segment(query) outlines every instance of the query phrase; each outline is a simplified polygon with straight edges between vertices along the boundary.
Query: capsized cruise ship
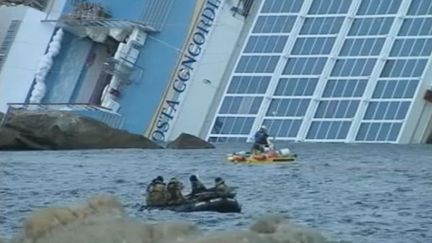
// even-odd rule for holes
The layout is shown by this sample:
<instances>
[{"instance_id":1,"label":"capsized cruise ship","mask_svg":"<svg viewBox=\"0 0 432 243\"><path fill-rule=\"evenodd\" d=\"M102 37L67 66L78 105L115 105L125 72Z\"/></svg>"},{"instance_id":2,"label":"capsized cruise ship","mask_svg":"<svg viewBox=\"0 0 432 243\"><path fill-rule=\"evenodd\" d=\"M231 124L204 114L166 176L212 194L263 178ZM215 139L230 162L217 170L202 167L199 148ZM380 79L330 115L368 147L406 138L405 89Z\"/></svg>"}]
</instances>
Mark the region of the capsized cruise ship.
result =
<instances>
[{"instance_id":1,"label":"capsized cruise ship","mask_svg":"<svg viewBox=\"0 0 432 243\"><path fill-rule=\"evenodd\" d=\"M260 125L266 125L277 140L316 142L381 143L424 143L432 131L432 82L431 75L432 29L432 2L428 0L159 0L44 1L40 0L31 6L12 4L0 7L0 98L0 111L7 112L17 108L60 110L66 109L101 120L109 125L147 136L157 142L174 140L181 133L186 132L214 142L249 142Z\"/></svg>"}]
</instances>

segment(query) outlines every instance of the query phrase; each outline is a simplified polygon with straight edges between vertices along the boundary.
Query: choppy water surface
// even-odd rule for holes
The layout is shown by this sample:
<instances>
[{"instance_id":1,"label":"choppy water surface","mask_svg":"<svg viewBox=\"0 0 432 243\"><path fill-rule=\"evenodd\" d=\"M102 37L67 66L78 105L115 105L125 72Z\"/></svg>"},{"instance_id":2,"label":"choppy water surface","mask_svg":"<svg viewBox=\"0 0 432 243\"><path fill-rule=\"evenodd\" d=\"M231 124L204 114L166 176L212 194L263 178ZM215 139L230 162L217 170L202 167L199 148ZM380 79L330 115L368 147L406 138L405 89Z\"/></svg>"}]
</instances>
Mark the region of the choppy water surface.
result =
<instances>
[{"instance_id":1,"label":"choppy water surface","mask_svg":"<svg viewBox=\"0 0 432 243\"><path fill-rule=\"evenodd\" d=\"M25 152L0 152L0 235L10 238L19 231L23 221L33 209L53 205L59 206L82 201L95 193L110 193L118 196L131 215L152 220L187 220L197 223L202 229L209 230L244 228L257 216L267 213L280 213L289 215L296 223L316 228L332 239L351 242L432 242L432 145L359 145L337 144L292 144L292 148L299 154L298 162L275 165L235 165L225 161L225 154L234 150L244 150L246 146L236 145L223 145L214 150L112 150ZM211 185L215 176L223 176L227 184L239 187L238 200L243 204L243 214L193 213L177 213L165 211L137 212L137 203L142 202L146 184L155 176L162 175L167 179L175 175L188 186L187 179L191 173L197 173L207 185Z\"/></svg>"}]
</instances>

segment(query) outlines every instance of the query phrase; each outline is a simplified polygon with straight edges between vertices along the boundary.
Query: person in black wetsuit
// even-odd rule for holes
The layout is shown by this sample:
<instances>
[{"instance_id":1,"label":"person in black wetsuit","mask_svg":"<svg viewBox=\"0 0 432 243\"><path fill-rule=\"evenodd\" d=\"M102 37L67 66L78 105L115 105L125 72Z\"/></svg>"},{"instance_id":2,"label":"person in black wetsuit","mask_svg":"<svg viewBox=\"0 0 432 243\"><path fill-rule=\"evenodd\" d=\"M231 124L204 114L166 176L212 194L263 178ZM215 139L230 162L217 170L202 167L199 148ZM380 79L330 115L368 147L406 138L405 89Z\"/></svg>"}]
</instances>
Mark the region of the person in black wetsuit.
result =
<instances>
[{"instance_id":1,"label":"person in black wetsuit","mask_svg":"<svg viewBox=\"0 0 432 243\"><path fill-rule=\"evenodd\" d=\"M201 181L200 182L196 175L191 175L189 179L190 183L191 183L191 187L192 191L191 192L191 196L196 195L198 193L207 191L207 189Z\"/></svg>"}]
</instances>

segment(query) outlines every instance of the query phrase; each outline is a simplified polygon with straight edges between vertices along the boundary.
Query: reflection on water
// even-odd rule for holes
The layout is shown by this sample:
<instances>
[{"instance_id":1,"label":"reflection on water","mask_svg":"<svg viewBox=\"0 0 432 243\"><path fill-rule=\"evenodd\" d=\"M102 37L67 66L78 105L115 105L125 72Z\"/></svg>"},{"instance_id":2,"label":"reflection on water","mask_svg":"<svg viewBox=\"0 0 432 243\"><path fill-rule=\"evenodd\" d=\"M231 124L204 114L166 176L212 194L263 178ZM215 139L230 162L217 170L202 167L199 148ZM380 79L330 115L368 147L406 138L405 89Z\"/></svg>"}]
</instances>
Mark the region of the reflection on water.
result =
<instances>
[{"instance_id":1,"label":"reflection on water","mask_svg":"<svg viewBox=\"0 0 432 243\"><path fill-rule=\"evenodd\" d=\"M53 205L63 205L83 200L96 193L110 193L120 197L129 215L151 220L162 220L179 219L192 221L198 224L201 229L208 230L243 228L258 216L267 213L277 213L288 214L295 223L316 228L329 237L351 242L429 242L432 238L430 227L432 223L432 150L430 145L358 145L336 144L294 144L292 148L299 154L298 162L276 165L234 165L225 161L225 155L233 150L241 150L247 147L239 145L223 145L214 150L115 150L24 152L0 152L0 234L10 238L19 231L24 218L28 216L32 209ZM162 175L167 179L172 176L178 176L188 187L187 178L192 173L197 173L206 184L212 184L214 177L223 176L228 185L239 186L238 198L244 208L242 214L194 213L177 213L165 211L138 212L138 204L142 202L145 185L155 176Z\"/></svg>"}]
</instances>

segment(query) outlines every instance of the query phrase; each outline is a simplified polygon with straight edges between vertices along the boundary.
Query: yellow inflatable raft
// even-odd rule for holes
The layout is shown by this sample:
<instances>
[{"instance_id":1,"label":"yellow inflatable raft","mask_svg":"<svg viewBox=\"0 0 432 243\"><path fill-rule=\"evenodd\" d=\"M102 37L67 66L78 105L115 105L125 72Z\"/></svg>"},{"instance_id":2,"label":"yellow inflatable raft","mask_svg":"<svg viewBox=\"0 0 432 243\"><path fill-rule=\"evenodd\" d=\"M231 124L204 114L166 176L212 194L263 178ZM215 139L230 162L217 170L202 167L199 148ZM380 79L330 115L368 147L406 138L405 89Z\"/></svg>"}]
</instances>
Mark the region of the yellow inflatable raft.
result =
<instances>
[{"instance_id":1,"label":"yellow inflatable raft","mask_svg":"<svg viewBox=\"0 0 432 243\"><path fill-rule=\"evenodd\" d=\"M262 164L274 163L285 162L290 162L295 161L297 155L293 153L288 149L282 149L280 150L276 150L268 151L264 153L260 154L252 154L249 152L244 152L244 151L231 154L228 154L227 159L229 161L235 163L239 163Z\"/></svg>"}]
</instances>

